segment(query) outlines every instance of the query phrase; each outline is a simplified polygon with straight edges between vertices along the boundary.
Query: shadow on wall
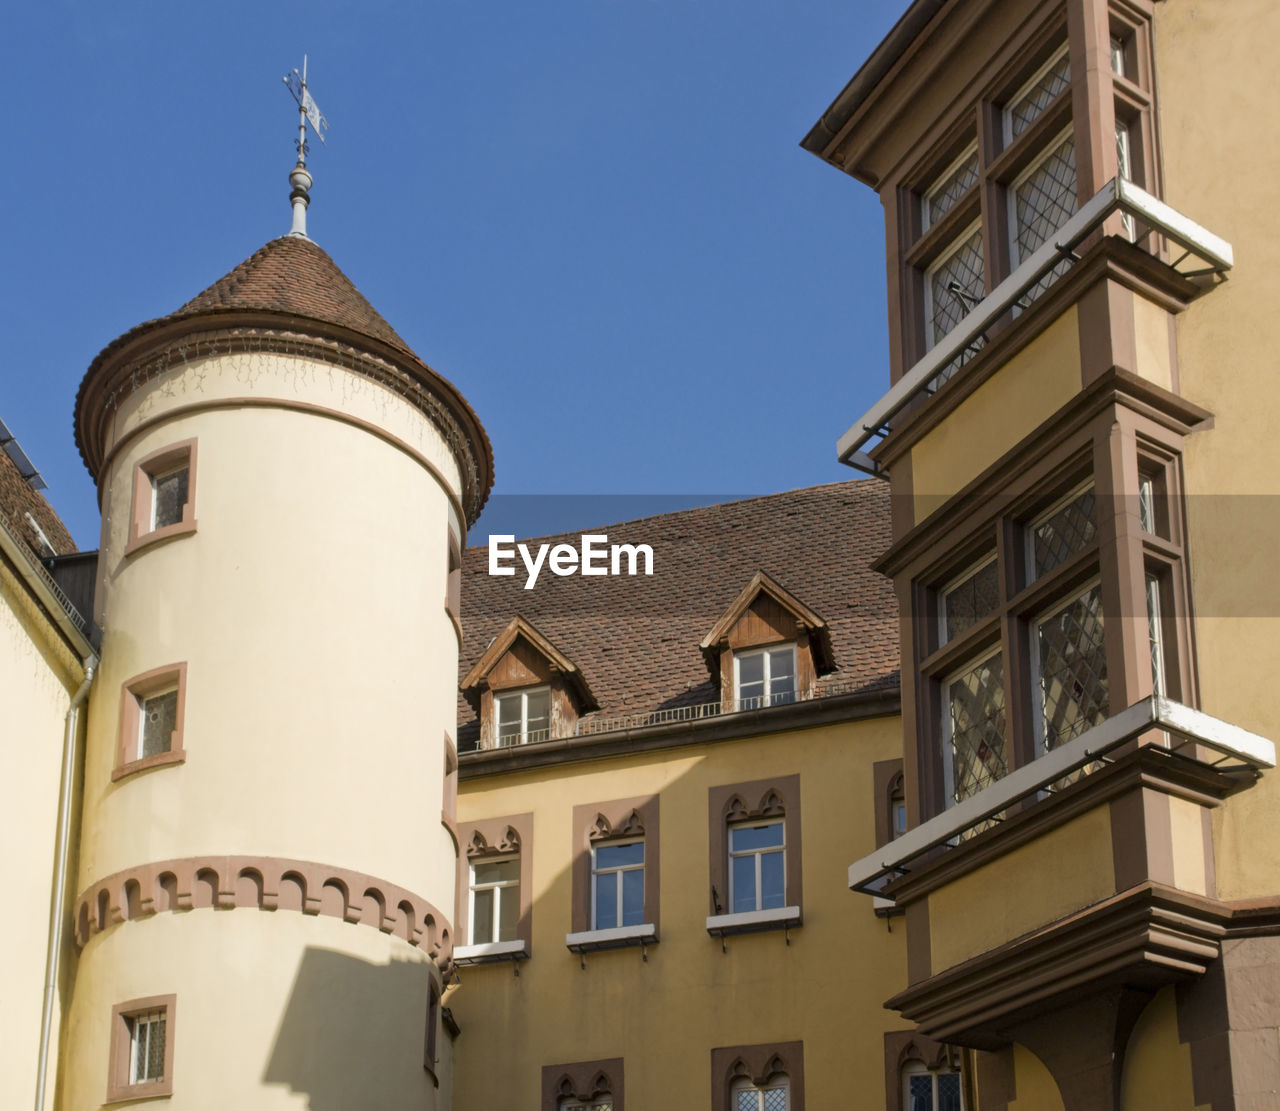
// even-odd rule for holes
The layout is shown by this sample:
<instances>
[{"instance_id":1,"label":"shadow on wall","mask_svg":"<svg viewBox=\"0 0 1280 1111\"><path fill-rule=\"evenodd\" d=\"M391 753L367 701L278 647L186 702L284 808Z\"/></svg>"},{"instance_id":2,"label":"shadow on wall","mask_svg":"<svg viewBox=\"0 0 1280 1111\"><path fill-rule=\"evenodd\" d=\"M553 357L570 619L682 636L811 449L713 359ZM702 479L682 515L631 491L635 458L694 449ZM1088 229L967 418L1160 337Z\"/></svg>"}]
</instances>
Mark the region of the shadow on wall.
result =
<instances>
[{"instance_id":1,"label":"shadow on wall","mask_svg":"<svg viewBox=\"0 0 1280 1111\"><path fill-rule=\"evenodd\" d=\"M308 1095L310 1111L352 1111L432 1108L434 1085L423 1064L429 974L427 962L394 960L385 966L338 952L312 947L305 950L263 1077L263 1083L285 1085L293 1092Z\"/></svg>"}]
</instances>

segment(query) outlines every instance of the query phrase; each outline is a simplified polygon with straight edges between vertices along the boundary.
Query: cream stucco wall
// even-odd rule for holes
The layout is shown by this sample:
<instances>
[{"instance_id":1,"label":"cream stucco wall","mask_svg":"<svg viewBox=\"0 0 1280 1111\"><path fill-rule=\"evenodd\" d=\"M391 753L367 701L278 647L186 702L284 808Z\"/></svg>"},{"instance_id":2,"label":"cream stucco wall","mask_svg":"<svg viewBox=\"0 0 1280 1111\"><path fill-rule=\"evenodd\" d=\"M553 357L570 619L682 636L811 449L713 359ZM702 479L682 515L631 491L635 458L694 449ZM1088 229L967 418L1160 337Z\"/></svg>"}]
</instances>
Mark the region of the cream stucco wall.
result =
<instances>
[{"instance_id":1,"label":"cream stucco wall","mask_svg":"<svg viewBox=\"0 0 1280 1111\"><path fill-rule=\"evenodd\" d=\"M63 1061L63 1108L85 1111L102 1105L107 1090L111 1008L132 999L175 994L173 1096L163 1103L174 1111L244 1108L310 1111L380 1111L385 1108L430 1108L436 1106L436 1089L422 1066L428 981L435 974L425 953L371 927L287 911L201 909L123 923L95 937L84 951L68 1025L68 1043L76 1048Z\"/></svg>"},{"instance_id":2,"label":"cream stucco wall","mask_svg":"<svg viewBox=\"0 0 1280 1111\"><path fill-rule=\"evenodd\" d=\"M1025 349L1011 359L961 403L941 424L924 435L911 449L915 520L919 522L1001 457L1077 393L1081 383L1077 310L1073 304Z\"/></svg>"},{"instance_id":3,"label":"cream stucco wall","mask_svg":"<svg viewBox=\"0 0 1280 1111\"><path fill-rule=\"evenodd\" d=\"M0 1012L0 1107L29 1107L34 1098L52 884L65 717L72 696L84 675L79 661L53 629L11 567L0 558L0 703L4 709L1 735L8 772L0 780L0 807L8 830L4 858L10 885L0 967L6 1005ZM53 1032L55 1054L65 977L56 991Z\"/></svg>"},{"instance_id":4,"label":"cream stucco wall","mask_svg":"<svg viewBox=\"0 0 1280 1111\"><path fill-rule=\"evenodd\" d=\"M1194 1103L1193 1072L1190 1047L1179 1040L1175 988L1170 986L1161 989L1146 1007L1130 1035L1125 1050L1120 1103L1121 1111L1141 1111L1157 1105L1164 1111L1210 1111L1208 1106Z\"/></svg>"},{"instance_id":5,"label":"cream stucco wall","mask_svg":"<svg viewBox=\"0 0 1280 1111\"><path fill-rule=\"evenodd\" d=\"M1234 245L1235 265L1229 279L1176 318L1180 383L1183 394L1214 413L1213 428L1190 439L1185 458L1188 521L1201 705L1208 712L1280 741L1280 712L1271 693L1280 628L1280 590L1274 567L1274 553L1280 545L1280 440L1275 433L1280 417L1276 390L1275 289L1280 267L1280 238L1266 232L1274 226L1274 182L1280 174L1280 147L1266 139L1274 132L1276 106L1245 75L1269 74L1274 66L1270 47L1280 35L1280 9L1270 0L1189 0L1157 7L1155 43L1166 200ZM1272 774L1216 812L1218 895L1235 899L1274 892L1280 879L1280 852L1274 848L1274 818L1280 807L1280 778Z\"/></svg>"},{"instance_id":6,"label":"cream stucco wall","mask_svg":"<svg viewBox=\"0 0 1280 1111\"><path fill-rule=\"evenodd\" d=\"M463 780L459 806L461 821L533 812L533 953L516 978L509 963L461 969L462 985L452 1001L467 1049L458 1057L456 1090L459 1107L537 1111L541 1066L621 1056L624 1060L626 1101L630 1107L708 1106L711 1048L802 1040L808 1107L840 1106L854 1091L879 1106L884 1090L883 1031L905 1025L880 1004L905 981L905 939L901 918L889 925L874 916L870 900L847 890L847 863L874 847L872 763L900 753L900 720L894 717L518 774ZM724 947L704 929L709 909L708 788L798 773L800 777L804 924L790 932L790 945L780 931L728 937ZM564 943L570 927L572 815L574 805L657 793L660 799L661 935L644 962L637 948L588 954L583 968Z\"/></svg>"}]
</instances>

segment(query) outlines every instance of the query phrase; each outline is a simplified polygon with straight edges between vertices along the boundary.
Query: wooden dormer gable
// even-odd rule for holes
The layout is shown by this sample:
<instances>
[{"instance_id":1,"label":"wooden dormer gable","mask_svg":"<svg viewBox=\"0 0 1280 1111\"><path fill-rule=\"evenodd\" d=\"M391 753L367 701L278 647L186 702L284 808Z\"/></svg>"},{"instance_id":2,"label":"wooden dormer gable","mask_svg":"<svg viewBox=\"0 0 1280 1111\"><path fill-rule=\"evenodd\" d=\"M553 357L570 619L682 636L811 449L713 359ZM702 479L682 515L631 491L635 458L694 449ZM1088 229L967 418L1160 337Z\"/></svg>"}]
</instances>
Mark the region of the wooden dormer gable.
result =
<instances>
[{"instance_id":1,"label":"wooden dormer gable","mask_svg":"<svg viewBox=\"0 0 1280 1111\"><path fill-rule=\"evenodd\" d=\"M542 686L550 687L551 696L551 734L553 738L571 735L578 717L599 707L580 669L525 619L516 615L492 642L461 683L461 691L479 714L481 721L481 747L491 747L497 735L494 696L503 692Z\"/></svg>"},{"instance_id":2,"label":"wooden dormer gable","mask_svg":"<svg viewBox=\"0 0 1280 1111\"><path fill-rule=\"evenodd\" d=\"M803 695L811 692L817 676L835 668L829 630L826 621L764 572L758 571L717 622L700 645L712 678L720 687L722 701L734 699L733 652L776 645L795 644L797 690Z\"/></svg>"}]
</instances>

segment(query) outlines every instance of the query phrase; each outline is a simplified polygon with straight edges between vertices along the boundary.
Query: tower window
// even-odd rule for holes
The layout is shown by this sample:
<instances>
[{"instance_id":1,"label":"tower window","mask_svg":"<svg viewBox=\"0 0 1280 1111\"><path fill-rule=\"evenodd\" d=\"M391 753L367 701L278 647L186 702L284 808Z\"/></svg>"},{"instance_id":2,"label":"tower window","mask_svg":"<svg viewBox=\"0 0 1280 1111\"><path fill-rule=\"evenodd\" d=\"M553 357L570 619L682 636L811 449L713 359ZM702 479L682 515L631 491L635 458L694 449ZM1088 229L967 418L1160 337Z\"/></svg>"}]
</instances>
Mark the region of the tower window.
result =
<instances>
[{"instance_id":1,"label":"tower window","mask_svg":"<svg viewBox=\"0 0 1280 1111\"><path fill-rule=\"evenodd\" d=\"M156 766L182 762L186 759L183 741L186 687L186 663L182 662L148 671L125 682L122 691L116 766L111 774L113 780Z\"/></svg>"},{"instance_id":2,"label":"tower window","mask_svg":"<svg viewBox=\"0 0 1280 1111\"><path fill-rule=\"evenodd\" d=\"M176 996L168 995L138 999L113 1007L111 1024L110 1068L107 1087L107 1102L170 1096L173 1090L174 1040Z\"/></svg>"},{"instance_id":3,"label":"tower window","mask_svg":"<svg viewBox=\"0 0 1280 1111\"><path fill-rule=\"evenodd\" d=\"M152 543L193 532L197 529L194 511L196 469L196 441L192 439L164 448L141 459L135 467L129 537L125 550L126 554Z\"/></svg>"}]
</instances>

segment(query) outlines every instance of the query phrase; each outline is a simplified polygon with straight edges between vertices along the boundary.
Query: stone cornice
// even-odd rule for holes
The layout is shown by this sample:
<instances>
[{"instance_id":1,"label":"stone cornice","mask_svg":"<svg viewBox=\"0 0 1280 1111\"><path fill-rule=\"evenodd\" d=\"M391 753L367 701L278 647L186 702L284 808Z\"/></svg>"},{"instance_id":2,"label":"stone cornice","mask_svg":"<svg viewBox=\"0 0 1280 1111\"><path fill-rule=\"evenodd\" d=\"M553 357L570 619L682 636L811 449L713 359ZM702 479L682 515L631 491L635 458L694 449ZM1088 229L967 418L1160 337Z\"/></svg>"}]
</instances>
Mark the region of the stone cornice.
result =
<instances>
[{"instance_id":1,"label":"stone cornice","mask_svg":"<svg viewBox=\"0 0 1280 1111\"><path fill-rule=\"evenodd\" d=\"M457 389L434 370L391 345L335 325L327 326L281 314L240 311L204 314L141 326L106 348L92 364L81 385L76 404L76 440L87 467L98 481L107 451L108 428L121 402L138 388L188 364L219 356L267 353L306 358L355 373L392 391L427 416L440 432L458 464L463 487L460 493L468 523L476 521L493 484L492 445L474 412Z\"/></svg>"},{"instance_id":2,"label":"stone cornice","mask_svg":"<svg viewBox=\"0 0 1280 1111\"><path fill-rule=\"evenodd\" d=\"M374 876L318 863L283 858L241 855L193 857L143 864L114 873L89 887L77 898L74 921L76 946L83 948L95 935L115 925L167 911L184 911L206 907L219 909L252 908L268 911L297 910L304 914L337 917L350 924L367 925L396 936L429 954L444 973L452 965L453 931L447 917L423 897Z\"/></svg>"}]
</instances>

